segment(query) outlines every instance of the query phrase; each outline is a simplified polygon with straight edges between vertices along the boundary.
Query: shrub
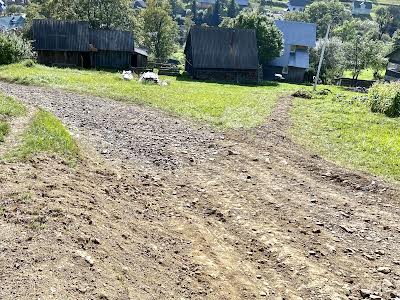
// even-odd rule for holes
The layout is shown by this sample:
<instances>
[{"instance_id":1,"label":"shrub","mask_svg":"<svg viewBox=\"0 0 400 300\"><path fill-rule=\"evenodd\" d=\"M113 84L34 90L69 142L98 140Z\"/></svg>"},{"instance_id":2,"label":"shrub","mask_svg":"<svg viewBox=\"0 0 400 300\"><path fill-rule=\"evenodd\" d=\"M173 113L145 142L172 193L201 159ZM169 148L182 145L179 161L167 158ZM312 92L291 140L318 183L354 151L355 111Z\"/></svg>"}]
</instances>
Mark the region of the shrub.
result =
<instances>
[{"instance_id":1,"label":"shrub","mask_svg":"<svg viewBox=\"0 0 400 300\"><path fill-rule=\"evenodd\" d=\"M32 58L32 48L30 42L17 35L13 33L0 33L0 65L15 63L20 61L24 59L28 59Z\"/></svg>"},{"instance_id":2,"label":"shrub","mask_svg":"<svg viewBox=\"0 0 400 300\"><path fill-rule=\"evenodd\" d=\"M400 82L394 82L390 83L378 83L374 85L370 88L369 93L369 100L372 112L376 112L383 113L389 117L400 117Z\"/></svg>"}]
</instances>

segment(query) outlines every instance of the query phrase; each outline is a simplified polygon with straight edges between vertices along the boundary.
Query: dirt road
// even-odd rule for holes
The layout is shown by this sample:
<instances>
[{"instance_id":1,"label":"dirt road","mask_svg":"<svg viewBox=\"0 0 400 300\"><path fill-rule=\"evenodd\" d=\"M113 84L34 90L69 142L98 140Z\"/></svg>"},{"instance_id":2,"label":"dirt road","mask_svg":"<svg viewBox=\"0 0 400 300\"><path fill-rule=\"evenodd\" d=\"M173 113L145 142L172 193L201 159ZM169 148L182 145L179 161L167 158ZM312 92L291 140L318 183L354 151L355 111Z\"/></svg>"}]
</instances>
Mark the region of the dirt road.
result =
<instances>
[{"instance_id":1,"label":"dirt road","mask_svg":"<svg viewBox=\"0 0 400 300\"><path fill-rule=\"evenodd\" d=\"M0 83L0 90L33 105L38 105L55 113L79 139L87 151L84 160L73 170L54 157L39 157L26 164L0 164L0 207L4 208L0 223L0 299L320 299L400 299L400 224L399 187L368 175L343 169L304 150L293 142L287 133L291 98L281 99L265 126L249 131L233 131L221 132L145 107L59 91Z\"/></svg>"}]
</instances>

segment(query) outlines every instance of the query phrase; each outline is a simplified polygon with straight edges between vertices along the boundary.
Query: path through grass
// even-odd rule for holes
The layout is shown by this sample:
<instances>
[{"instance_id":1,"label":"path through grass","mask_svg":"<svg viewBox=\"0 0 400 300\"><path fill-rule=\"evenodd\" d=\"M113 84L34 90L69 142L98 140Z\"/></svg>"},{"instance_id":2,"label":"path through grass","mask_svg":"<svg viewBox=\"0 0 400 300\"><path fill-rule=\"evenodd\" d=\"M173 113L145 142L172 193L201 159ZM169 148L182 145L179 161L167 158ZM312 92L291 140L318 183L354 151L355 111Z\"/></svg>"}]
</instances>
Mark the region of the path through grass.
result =
<instances>
[{"instance_id":1,"label":"path through grass","mask_svg":"<svg viewBox=\"0 0 400 300\"><path fill-rule=\"evenodd\" d=\"M116 73L83 70L51 68L38 65L28 68L21 64L0 67L0 78L6 80L24 84L34 84L66 89L129 102L144 103L187 117L191 117L218 126L229 128L249 128L259 125L264 122L272 110L277 100L282 94L286 94L298 88L298 86L283 83L263 86L243 86L227 84L198 82L170 77L163 77L169 84L168 86L146 85L133 81L128 82L122 80L120 74Z\"/></svg>"}]
</instances>

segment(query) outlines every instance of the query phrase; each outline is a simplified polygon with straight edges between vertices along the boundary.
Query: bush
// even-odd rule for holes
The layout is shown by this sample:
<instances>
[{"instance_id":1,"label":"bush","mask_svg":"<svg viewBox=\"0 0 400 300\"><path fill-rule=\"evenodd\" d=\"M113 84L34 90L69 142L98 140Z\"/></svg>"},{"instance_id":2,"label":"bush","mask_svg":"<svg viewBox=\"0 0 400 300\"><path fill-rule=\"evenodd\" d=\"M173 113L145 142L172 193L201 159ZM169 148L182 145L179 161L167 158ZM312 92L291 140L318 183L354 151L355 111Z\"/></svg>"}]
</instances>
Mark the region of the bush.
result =
<instances>
[{"instance_id":1,"label":"bush","mask_svg":"<svg viewBox=\"0 0 400 300\"><path fill-rule=\"evenodd\" d=\"M30 42L17 35L13 33L0 33L0 65L10 64L18 62L24 59L28 59L32 58L32 48Z\"/></svg>"},{"instance_id":2,"label":"bush","mask_svg":"<svg viewBox=\"0 0 400 300\"><path fill-rule=\"evenodd\" d=\"M400 117L400 82L394 82L390 83L378 83L374 85L370 88L369 93L369 100L372 112L376 112L383 113L389 117Z\"/></svg>"},{"instance_id":3,"label":"bush","mask_svg":"<svg viewBox=\"0 0 400 300\"><path fill-rule=\"evenodd\" d=\"M298 90L292 94L292 96L300 98L308 99L312 99L312 92L311 92L307 90L301 89L302 90Z\"/></svg>"}]
</instances>

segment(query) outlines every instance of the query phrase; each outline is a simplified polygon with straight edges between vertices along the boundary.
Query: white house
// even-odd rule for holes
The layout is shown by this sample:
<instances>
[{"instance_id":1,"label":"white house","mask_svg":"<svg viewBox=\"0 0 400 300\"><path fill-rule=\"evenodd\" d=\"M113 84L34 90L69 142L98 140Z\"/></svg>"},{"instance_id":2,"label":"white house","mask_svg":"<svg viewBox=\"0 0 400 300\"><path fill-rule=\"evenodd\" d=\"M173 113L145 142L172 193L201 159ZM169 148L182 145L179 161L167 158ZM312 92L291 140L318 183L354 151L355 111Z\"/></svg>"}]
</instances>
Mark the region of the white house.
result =
<instances>
[{"instance_id":1,"label":"white house","mask_svg":"<svg viewBox=\"0 0 400 300\"><path fill-rule=\"evenodd\" d=\"M0 14L2 14L6 9L6 5L4 1L2 0L0 0Z\"/></svg>"},{"instance_id":2,"label":"white house","mask_svg":"<svg viewBox=\"0 0 400 300\"><path fill-rule=\"evenodd\" d=\"M365 1L359 0L357 0L352 2L352 14L355 15L370 15L372 8L372 2Z\"/></svg>"},{"instance_id":3,"label":"white house","mask_svg":"<svg viewBox=\"0 0 400 300\"><path fill-rule=\"evenodd\" d=\"M304 11L305 7L310 3L310 0L289 0L288 6L288 10L293 12L300 11Z\"/></svg>"}]
</instances>

